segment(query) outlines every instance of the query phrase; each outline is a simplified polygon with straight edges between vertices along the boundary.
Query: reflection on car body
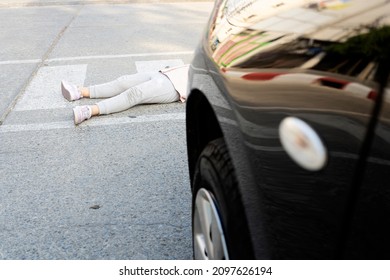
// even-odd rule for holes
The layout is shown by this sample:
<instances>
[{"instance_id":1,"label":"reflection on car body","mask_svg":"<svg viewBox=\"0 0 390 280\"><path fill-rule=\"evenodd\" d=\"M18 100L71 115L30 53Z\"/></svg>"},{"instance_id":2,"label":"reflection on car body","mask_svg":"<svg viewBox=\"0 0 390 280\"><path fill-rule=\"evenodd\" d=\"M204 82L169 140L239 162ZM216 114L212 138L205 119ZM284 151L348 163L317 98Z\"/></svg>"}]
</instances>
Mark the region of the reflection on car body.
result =
<instances>
[{"instance_id":1,"label":"reflection on car body","mask_svg":"<svg viewBox=\"0 0 390 280\"><path fill-rule=\"evenodd\" d=\"M390 3L383 0L274 1L250 0L216 0L210 19L194 58L190 72L190 93L187 103L187 140L189 169L193 194L193 233L195 258L208 259L218 258L275 259L338 259L342 258L377 259L390 257L389 231L385 225L390 212L390 193L386 183L390 169L389 100L388 76L390 61ZM310 168L310 160L320 155L324 157L318 168ZM292 125L280 126L285 119L293 120ZM293 146L288 148L281 137ZM315 154L323 148L325 154Z\"/></svg>"}]
</instances>

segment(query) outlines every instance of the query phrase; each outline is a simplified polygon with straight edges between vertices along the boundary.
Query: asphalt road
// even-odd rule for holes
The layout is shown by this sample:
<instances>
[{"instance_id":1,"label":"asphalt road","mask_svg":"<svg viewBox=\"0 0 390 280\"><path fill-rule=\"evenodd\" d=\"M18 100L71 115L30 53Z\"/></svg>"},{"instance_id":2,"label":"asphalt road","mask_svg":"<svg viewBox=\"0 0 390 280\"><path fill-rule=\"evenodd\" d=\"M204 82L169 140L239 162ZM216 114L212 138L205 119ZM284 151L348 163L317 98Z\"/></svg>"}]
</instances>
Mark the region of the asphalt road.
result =
<instances>
[{"instance_id":1,"label":"asphalt road","mask_svg":"<svg viewBox=\"0 0 390 280\"><path fill-rule=\"evenodd\" d=\"M63 99L60 92L60 80L66 79L74 83L88 85L109 81L122 75L190 62L212 7L212 2L135 3L131 1L110 1L106 4L101 1L27 1L7 0L0 4L0 252L0 259L192 259L190 208L190 195L185 142L185 104L179 103L138 106L124 112L89 120L76 127L73 123L72 109L74 105L94 103L86 99L70 103Z\"/></svg>"}]
</instances>

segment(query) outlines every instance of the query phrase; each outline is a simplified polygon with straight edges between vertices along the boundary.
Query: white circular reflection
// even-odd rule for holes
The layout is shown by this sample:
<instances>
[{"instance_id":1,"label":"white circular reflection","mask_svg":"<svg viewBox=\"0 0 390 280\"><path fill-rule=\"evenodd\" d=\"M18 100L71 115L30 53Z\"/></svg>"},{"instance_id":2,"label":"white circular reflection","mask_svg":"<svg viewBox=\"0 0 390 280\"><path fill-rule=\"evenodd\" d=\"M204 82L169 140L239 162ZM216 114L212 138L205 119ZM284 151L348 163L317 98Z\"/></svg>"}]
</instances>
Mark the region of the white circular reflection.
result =
<instances>
[{"instance_id":1,"label":"white circular reflection","mask_svg":"<svg viewBox=\"0 0 390 280\"><path fill-rule=\"evenodd\" d=\"M327 154L326 149L317 133L305 122L295 117L288 117L283 119L279 127L279 133L282 145L287 153L297 164L306 169L312 171L317 171L323 168L327 161Z\"/></svg>"}]
</instances>

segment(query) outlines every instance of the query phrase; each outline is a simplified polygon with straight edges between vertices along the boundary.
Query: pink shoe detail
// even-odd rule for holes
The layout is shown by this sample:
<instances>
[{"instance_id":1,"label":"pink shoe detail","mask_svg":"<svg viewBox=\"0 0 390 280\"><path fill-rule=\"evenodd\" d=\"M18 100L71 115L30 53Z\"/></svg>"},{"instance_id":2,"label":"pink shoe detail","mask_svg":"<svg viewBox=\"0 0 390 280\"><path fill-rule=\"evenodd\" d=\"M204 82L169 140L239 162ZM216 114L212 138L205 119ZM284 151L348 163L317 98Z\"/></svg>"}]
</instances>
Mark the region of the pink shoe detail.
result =
<instances>
[{"instance_id":1,"label":"pink shoe detail","mask_svg":"<svg viewBox=\"0 0 390 280\"><path fill-rule=\"evenodd\" d=\"M76 125L79 124L84 121L89 119L92 115L92 111L90 107L88 106L75 106L77 107L73 108L74 118L74 122Z\"/></svg>"},{"instance_id":2,"label":"pink shoe detail","mask_svg":"<svg viewBox=\"0 0 390 280\"><path fill-rule=\"evenodd\" d=\"M61 89L63 97L69 101L72 101L77 100L82 98L81 93L75 85L71 84L66 81L62 81L61 84Z\"/></svg>"}]
</instances>

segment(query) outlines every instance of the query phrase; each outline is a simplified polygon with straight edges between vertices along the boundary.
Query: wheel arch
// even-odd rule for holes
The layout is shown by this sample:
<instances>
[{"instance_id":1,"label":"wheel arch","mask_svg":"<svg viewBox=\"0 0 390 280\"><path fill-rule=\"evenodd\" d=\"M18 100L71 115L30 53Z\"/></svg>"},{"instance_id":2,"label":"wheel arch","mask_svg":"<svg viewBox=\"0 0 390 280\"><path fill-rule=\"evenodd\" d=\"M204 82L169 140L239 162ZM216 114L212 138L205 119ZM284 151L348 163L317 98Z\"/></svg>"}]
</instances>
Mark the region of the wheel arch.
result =
<instances>
[{"instance_id":1,"label":"wheel arch","mask_svg":"<svg viewBox=\"0 0 390 280\"><path fill-rule=\"evenodd\" d=\"M186 125L187 147L188 163L190 178L191 191L193 191L194 183L195 171L199 157L204 149L210 142L219 138L222 138L226 145L227 151L232 161L232 165L238 184L238 192L244 208L244 213L241 218L248 225L248 232L250 232L251 224L248 219L247 207L248 203L252 203L250 199L248 202L248 196L242 194L246 192L241 186L245 186L245 190L247 190L249 185L255 187L255 182L248 172L250 165L247 158L240 153L240 159L244 160L240 162L238 170L237 167L232 156L235 150L229 148L229 140L224 133L230 133L223 130L215 112L205 93L198 89L193 89L188 98L186 104ZM243 167L245 170L245 180L241 182L239 174L242 174ZM254 246L250 251L253 252L253 257L256 255ZM253 235L250 242L254 245ZM237 133L239 131L235 131L235 136L240 137ZM242 173L237 173L240 169ZM259 223L256 219L255 224Z\"/></svg>"},{"instance_id":2,"label":"wheel arch","mask_svg":"<svg viewBox=\"0 0 390 280\"><path fill-rule=\"evenodd\" d=\"M186 103L186 126L187 148L188 161L191 184L192 187L195 167L197 160L200 154L209 142L215 139L223 137L223 133L215 113L211 105L202 91L195 89L191 91L191 92Z\"/></svg>"}]
</instances>

